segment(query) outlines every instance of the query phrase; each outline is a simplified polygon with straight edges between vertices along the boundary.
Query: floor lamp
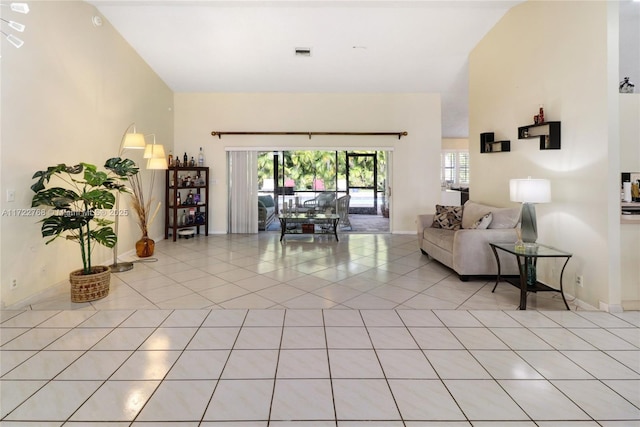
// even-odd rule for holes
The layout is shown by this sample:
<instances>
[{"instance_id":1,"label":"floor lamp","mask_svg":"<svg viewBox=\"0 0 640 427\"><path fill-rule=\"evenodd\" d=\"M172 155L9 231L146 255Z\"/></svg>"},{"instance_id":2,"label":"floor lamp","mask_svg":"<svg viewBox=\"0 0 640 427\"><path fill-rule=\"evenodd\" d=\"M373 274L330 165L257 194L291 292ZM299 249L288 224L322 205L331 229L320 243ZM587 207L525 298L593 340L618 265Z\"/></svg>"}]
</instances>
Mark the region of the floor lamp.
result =
<instances>
[{"instance_id":1,"label":"floor lamp","mask_svg":"<svg viewBox=\"0 0 640 427\"><path fill-rule=\"evenodd\" d=\"M153 144L147 144L143 156L147 161L146 169L151 170L152 174L149 192L149 202L151 202L155 179L155 170L164 170L168 169L168 163L163 144L156 144L155 134L148 135L153 137Z\"/></svg>"},{"instance_id":2,"label":"floor lamp","mask_svg":"<svg viewBox=\"0 0 640 427\"><path fill-rule=\"evenodd\" d=\"M547 203L551 201L550 181L546 179L531 179L530 177L526 179L510 179L510 200L516 202L522 202L521 223L522 241L526 243L535 243L537 239L537 225L535 207L535 203Z\"/></svg>"},{"instance_id":3,"label":"floor lamp","mask_svg":"<svg viewBox=\"0 0 640 427\"><path fill-rule=\"evenodd\" d=\"M131 123L126 129L122 137L118 153L118 157L121 157L125 149L144 149L146 145L145 142L144 135L136 132L135 123ZM113 272L122 272L130 270L134 267L132 262L118 262L118 243L117 241L113 248L113 258L114 256L113 264L109 266ZM116 204L115 202L116 214L114 224L114 231L117 237L118 235L118 228L120 212L119 207L119 200L120 196L118 191L116 194ZM131 128L132 132L128 132Z\"/></svg>"}]
</instances>

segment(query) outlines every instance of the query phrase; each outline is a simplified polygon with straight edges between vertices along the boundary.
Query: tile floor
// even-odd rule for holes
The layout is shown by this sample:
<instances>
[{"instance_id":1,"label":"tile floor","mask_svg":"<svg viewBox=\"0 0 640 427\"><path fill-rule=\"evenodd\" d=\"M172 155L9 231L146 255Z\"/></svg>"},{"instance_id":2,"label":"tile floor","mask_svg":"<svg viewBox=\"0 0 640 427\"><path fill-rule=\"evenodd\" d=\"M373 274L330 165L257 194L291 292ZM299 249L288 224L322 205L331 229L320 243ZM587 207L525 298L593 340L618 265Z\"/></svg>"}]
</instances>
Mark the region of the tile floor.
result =
<instances>
[{"instance_id":1,"label":"tile floor","mask_svg":"<svg viewBox=\"0 0 640 427\"><path fill-rule=\"evenodd\" d=\"M293 238L283 245L267 233L254 236L219 236L176 242L158 242L156 263L141 264L114 279L112 293L99 303L72 305L61 294L20 309L0 311L0 426L25 426L296 427L399 427L521 427L640 427L640 312L613 314L591 311L566 311L556 296L531 295L530 304L538 310L517 311L517 289L502 284L494 295L485 281L460 282L446 269L418 254L414 235L347 236L339 242Z\"/></svg>"},{"instance_id":2,"label":"tile floor","mask_svg":"<svg viewBox=\"0 0 640 427\"><path fill-rule=\"evenodd\" d=\"M279 233L268 232L250 235L217 235L172 241L158 241L154 255L158 262L137 262L133 270L113 275L110 294L107 298L92 303L78 304L69 302L68 283L59 285L56 294L32 303L27 308L39 310L56 309L184 309L188 308L261 309L496 309L514 310L519 305L519 290L506 283L499 285L495 293L491 292L495 282L483 280L461 282L451 270L421 254L415 235L373 234L341 234L339 243L327 236L286 236L284 244L279 243ZM541 293L528 296L529 308L559 310L565 308L558 293Z\"/></svg>"}]
</instances>

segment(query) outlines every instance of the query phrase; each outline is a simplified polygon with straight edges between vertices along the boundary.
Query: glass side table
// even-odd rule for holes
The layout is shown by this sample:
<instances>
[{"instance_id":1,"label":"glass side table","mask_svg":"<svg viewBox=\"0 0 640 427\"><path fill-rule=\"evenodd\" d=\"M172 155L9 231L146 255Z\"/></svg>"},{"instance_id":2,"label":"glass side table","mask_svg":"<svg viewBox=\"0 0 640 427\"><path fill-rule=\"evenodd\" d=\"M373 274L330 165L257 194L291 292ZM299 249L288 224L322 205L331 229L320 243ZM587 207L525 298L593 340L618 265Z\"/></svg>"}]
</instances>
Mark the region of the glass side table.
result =
<instances>
[{"instance_id":1,"label":"glass side table","mask_svg":"<svg viewBox=\"0 0 640 427\"><path fill-rule=\"evenodd\" d=\"M493 293L500 281L505 281L520 289L520 301L519 310L526 310L527 296L527 292L546 292L551 291L560 293L566 308L570 310L563 292L563 275L566 265L573 254L540 244L526 244L525 248L516 250L515 243L490 243L493 252L498 266L498 274L496 279L496 283L492 291ZM559 283L559 289L553 288L536 280L535 273L535 269L539 258L564 258L565 261L560 274ZM519 276L501 276L501 269L500 260L497 250L503 251L516 257L519 270Z\"/></svg>"}]
</instances>

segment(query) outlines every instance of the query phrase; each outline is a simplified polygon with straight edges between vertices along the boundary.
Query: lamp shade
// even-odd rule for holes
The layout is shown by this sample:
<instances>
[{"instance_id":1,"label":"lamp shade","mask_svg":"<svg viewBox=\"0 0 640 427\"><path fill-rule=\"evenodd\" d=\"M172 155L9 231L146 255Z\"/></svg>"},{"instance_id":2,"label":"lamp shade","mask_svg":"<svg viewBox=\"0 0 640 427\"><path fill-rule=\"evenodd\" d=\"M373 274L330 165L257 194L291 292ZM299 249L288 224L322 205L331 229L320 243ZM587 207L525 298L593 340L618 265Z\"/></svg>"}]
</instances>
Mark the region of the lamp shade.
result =
<instances>
[{"instance_id":1,"label":"lamp shade","mask_svg":"<svg viewBox=\"0 0 640 427\"><path fill-rule=\"evenodd\" d=\"M164 170L168 169L168 165L167 160L164 156L160 158L152 158L148 159L147 164L147 169L152 170Z\"/></svg>"},{"instance_id":2,"label":"lamp shade","mask_svg":"<svg viewBox=\"0 0 640 427\"><path fill-rule=\"evenodd\" d=\"M143 133L133 133L125 133L124 140L122 146L123 149L144 149L146 145Z\"/></svg>"},{"instance_id":3,"label":"lamp shade","mask_svg":"<svg viewBox=\"0 0 640 427\"><path fill-rule=\"evenodd\" d=\"M166 157L164 148L162 144L155 144L155 140L153 144L147 144L144 151L143 158L147 159L158 158L164 158Z\"/></svg>"},{"instance_id":4,"label":"lamp shade","mask_svg":"<svg viewBox=\"0 0 640 427\"><path fill-rule=\"evenodd\" d=\"M534 179L529 178L525 179L510 179L510 200L514 202L529 203L546 203L551 202L551 196L550 181L546 179Z\"/></svg>"}]
</instances>

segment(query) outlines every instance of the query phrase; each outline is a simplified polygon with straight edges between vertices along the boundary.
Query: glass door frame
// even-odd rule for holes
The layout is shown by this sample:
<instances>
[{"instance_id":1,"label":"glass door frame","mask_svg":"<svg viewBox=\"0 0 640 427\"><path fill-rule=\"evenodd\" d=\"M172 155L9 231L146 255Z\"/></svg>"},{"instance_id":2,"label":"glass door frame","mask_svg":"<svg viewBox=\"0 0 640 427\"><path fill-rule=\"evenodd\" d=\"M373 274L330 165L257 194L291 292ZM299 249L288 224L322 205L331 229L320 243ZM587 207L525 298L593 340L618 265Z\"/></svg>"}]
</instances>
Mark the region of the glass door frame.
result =
<instances>
[{"instance_id":1,"label":"glass door frame","mask_svg":"<svg viewBox=\"0 0 640 427\"><path fill-rule=\"evenodd\" d=\"M373 207L356 207L350 206L349 213L358 213L363 214L378 215L378 167L377 150L370 150L374 152L362 153L347 151L345 161L346 165L347 194L352 194L351 189L362 190L373 190ZM373 186L359 186L351 185L350 180L350 158L355 157L369 157L373 158Z\"/></svg>"}]
</instances>

